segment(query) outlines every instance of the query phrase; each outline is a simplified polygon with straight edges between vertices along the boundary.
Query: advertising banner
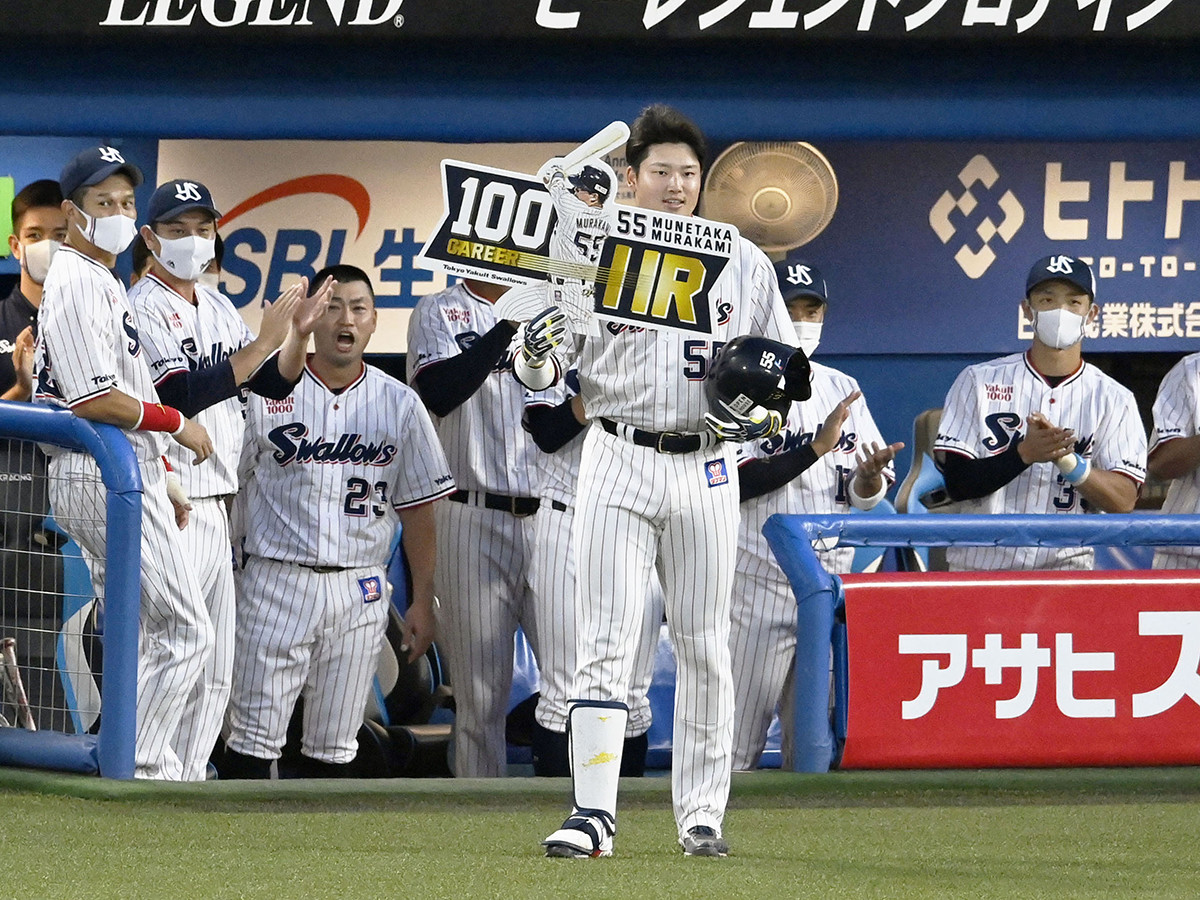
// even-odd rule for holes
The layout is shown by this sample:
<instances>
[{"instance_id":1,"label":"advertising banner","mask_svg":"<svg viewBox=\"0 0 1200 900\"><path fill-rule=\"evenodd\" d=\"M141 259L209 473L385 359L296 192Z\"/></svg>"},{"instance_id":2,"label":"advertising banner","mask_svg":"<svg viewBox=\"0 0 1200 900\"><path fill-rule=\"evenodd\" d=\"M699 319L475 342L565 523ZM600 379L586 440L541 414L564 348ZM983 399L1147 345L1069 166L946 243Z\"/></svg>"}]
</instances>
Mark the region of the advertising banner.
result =
<instances>
[{"instance_id":1,"label":"advertising banner","mask_svg":"<svg viewBox=\"0 0 1200 900\"><path fill-rule=\"evenodd\" d=\"M837 174L839 203L830 225L800 252L823 271L830 293L830 313L821 344L824 353L1009 353L1027 347L1033 333L1019 310L1029 269L1040 257L1063 254L1084 258L1095 270L1100 317L1084 344L1084 351L1194 352L1200 333L1200 144L1192 142L1092 143L1010 142L840 142L819 145Z\"/></svg>"},{"instance_id":2,"label":"advertising banner","mask_svg":"<svg viewBox=\"0 0 1200 900\"><path fill-rule=\"evenodd\" d=\"M849 666L847 734L842 768L918 768L1104 765L1188 765L1200 763L1200 576L1165 571L1130 573L940 573L844 576Z\"/></svg>"},{"instance_id":3,"label":"advertising banner","mask_svg":"<svg viewBox=\"0 0 1200 900\"><path fill-rule=\"evenodd\" d=\"M1051 38L1126 39L1195 38L1200 30L1189 0L840 0L489 0L485 3L474 0L5 0L0 35L103 36L136 33L140 40L210 36L225 40L281 41L328 38L397 43L435 38L616 38L625 40L770 38L794 43L831 39L932 39L1008 43Z\"/></svg>"}]
</instances>

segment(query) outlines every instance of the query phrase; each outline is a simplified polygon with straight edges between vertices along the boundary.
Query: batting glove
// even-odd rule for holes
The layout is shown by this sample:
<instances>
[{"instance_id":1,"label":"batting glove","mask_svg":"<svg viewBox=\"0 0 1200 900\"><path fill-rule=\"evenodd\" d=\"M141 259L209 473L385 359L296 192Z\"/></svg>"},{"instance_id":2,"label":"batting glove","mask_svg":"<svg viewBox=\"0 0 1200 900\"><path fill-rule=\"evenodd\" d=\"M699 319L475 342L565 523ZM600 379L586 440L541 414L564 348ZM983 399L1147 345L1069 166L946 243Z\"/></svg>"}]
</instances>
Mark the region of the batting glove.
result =
<instances>
[{"instance_id":1,"label":"batting glove","mask_svg":"<svg viewBox=\"0 0 1200 900\"><path fill-rule=\"evenodd\" d=\"M527 360L536 366L541 364L565 339L568 328L567 316L556 306L550 306L525 324L523 332L522 349Z\"/></svg>"},{"instance_id":2,"label":"batting glove","mask_svg":"<svg viewBox=\"0 0 1200 900\"><path fill-rule=\"evenodd\" d=\"M726 411L728 418L721 418L711 413L705 413L705 421L709 429L722 441L743 442L769 437L779 433L782 429L784 423L782 414L777 411L755 404L743 413L736 412L726 401L719 401L721 407Z\"/></svg>"}]
</instances>

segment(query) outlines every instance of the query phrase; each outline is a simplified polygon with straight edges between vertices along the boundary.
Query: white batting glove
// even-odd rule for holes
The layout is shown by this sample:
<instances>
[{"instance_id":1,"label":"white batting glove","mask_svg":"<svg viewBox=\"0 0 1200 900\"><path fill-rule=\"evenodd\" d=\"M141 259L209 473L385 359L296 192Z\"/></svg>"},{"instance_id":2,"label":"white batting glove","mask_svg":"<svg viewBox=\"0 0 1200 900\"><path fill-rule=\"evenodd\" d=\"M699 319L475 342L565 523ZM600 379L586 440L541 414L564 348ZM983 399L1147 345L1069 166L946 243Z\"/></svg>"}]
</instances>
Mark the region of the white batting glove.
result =
<instances>
[{"instance_id":1,"label":"white batting glove","mask_svg":"<svg viewBox=\"0 0 1200 900\"><path fill-rule=\"evenodd\" d=\"M173 504L182 508L190 511L193 507L190 499L182 485L180 478L173 470L166 473L166 488L168 496Z\"/></svg>"},{"instance_id":2,"label":"white batting glove","mask_svg":"<svg viewBox=\"0 0 1200 900\"><path fill-rule=\"evenodd\" d=\"M567 334L568 328L567 316L556 306L550 306L524 325L522 340L522 351L527 361L535 368L541 366L554 349L562 344Z\"/></svg>"},{"instance_id":3,"label":"white batting glove","mask_svg":"<svg viewBox=\"0 0 1200 900\"><path fill-rule=\"evenodd\" d=\"M722 418L710 412L705 414L705 421L709 429L722 441L743 442L773 436L781 431L784 423L782 414L757 404L753 405L743 413L737 411L724 401L718 401L727 414L727 418Z\"/></svg>"}]
</instances>

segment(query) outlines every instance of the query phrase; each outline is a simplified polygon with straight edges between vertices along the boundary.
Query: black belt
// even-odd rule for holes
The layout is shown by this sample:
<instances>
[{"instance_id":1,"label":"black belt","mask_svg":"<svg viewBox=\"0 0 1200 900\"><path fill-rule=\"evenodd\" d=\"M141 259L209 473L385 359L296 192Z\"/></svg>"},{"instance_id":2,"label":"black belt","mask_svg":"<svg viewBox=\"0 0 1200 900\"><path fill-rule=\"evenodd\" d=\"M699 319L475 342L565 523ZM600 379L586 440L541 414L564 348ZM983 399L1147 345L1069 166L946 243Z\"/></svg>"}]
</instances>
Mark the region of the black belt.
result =
<instances>
[{"instance_id":1,"label":"black belt","mask_svg":"<svg viewBox=\"0 0 1200 900\"><path fill-rule=\"evenodd\" d=\"M510 496L489 493L471 492L463 490L458 490L448 496L450 500L461 503L484 507L488 509L508 512L516 517L526 517L537 512L541 501L537 498Z\"/></svg>"},{"instance_id":2,"label":"black belt","mask_svg":"<svg viewBox=\"0 0 1200 900\"><path fill-rule=\"evenodd\" d=\"M318 574L326 574L344 571L354 567L300 564L301 566L310 570Z\"/></svg>"},{"instance_id":3,"label":"black belt","mask_svg":"<svg viewBox=\"0 0 1200 900\"><path fill-rule=\"evenodd\" d=\"M561 501L555 500L551 500L550 503L551 508L557 511L564 512L569 510L572 508Z\"/></svg>"},{"instance_id":4,"label":"black belt","mask_svg":"<svg viewBox=\"0 0 1200 900\"><path fill-rule=\"evenodd\" d=\"M601 417L599 421L604 430L613 435L621 437L637 445L655 449L658 453L673 454L692 453L716 444L715 436L709 433L653 432L636 428Z\"/></svg>"}]
</instances>

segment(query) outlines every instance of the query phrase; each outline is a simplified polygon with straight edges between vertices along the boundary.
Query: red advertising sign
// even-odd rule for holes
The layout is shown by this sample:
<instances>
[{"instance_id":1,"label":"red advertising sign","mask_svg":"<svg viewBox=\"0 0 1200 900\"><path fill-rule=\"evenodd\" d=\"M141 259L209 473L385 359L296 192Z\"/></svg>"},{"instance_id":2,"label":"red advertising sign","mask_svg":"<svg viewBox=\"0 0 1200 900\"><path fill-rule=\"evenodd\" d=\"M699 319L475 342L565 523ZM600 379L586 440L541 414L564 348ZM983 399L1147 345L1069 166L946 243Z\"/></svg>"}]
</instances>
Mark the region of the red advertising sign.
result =
<instances>
[{"instance_id":1,"label":"red advertising sign","mask_svg":"<svg viewBox=\"0 0 1200 900\"><path fill-rule=\"evenodd\" d=\"M849 665L847 733L841 768L915 768L1112 765L1175 765L1200 763L1200 573L1140 572L1136 574L1043 572L1035 573L924 573L844 576Z\"/></svg>"}]
</instances>

